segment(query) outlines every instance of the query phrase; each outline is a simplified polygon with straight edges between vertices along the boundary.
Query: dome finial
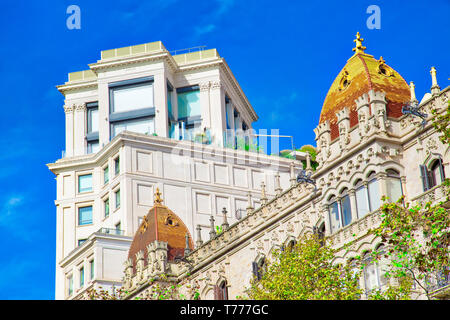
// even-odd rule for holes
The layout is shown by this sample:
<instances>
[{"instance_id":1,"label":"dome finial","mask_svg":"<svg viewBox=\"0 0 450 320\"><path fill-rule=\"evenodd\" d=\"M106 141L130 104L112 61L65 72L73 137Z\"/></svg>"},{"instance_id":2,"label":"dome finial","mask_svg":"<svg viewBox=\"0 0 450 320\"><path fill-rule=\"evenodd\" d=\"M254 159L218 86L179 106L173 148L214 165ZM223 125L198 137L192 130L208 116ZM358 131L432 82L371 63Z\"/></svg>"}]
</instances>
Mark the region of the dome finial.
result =
<instances>
[{"instance_id":1,"label":"dome finial","mask_svg":"<svg viewBox=\"0 0 450 320\"><path fill-rule=\"evenodd\" d=\"M355 51L355 54L364 53L364 49L365 51L366 47L362 45L362 43L364 40L364 39L360 37L360 33L358 32L357 31L356 37L357 38L352 41L356 43L355 49L354 47L352 50Z\"/></svg>"},{"instance_id":2,"label":"dome finial","mask_svg":"<svg viewBox=\"0 0 450 320\"><path fill-rule=\"evenodd\" d=\"M159 188L156 189L154 204L156 205L157 204L161 204L163 201L162 197L161 199L161 194L159 190Z\"/></svg>"}]
</instances>

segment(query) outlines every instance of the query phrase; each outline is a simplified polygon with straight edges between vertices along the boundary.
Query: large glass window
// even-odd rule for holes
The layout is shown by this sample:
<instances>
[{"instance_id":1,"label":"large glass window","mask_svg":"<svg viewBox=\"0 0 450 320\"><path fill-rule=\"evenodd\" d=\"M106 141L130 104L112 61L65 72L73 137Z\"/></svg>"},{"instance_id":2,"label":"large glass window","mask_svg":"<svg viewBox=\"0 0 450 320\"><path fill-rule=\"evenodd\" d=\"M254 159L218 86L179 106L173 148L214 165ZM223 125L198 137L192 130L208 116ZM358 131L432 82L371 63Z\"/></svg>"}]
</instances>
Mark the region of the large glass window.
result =
<instances>
[{"instance_id":1,"label":"large glass window","mask_svg":"<svg viewBox=\"0 0 450 320\"><path fill-rule=\"evenodd\" d=\"M80 193L92 191L92 174L88 174L86 175L82 175L78 176L78 192Z\"/></svg>"},{"instance_id":2,"label":"large glass window","mask_svg":"<svg viewBox=\"0 0 450 320\"><path fill-rule=\"evenodd\" d=\"M117 122L112 125L113 136L115 136L124 130L149 135L155 133L154 118L143 118L145 119L132 120Z\"/></svg>"},{"instance_id":3,"label":"large glass window","mask_svg":"<svg viewBox=\"0 0 450 320\"><path fill-rule=\"evenodd\" d=\"M154 115L153 78L149 77L129 80L110 84L110 115L109 119L111 127L111 138L125 130L149 135L154 133Z\"/></svg>"},{"instance_id":4,"label":"large glass window","mask_svg":"<svg viewBox=\"0 0 450 320\"><path fill-rule=\"evenodd\" d=\"M81 227L81 225L85 225L92 224L92 216L93 218L92 211L92 206L88 206L86 207L82 207L78 208L78 223Z\"/></svg>"},{"instance_id":5,"label":"large glass window","mask_svg":"<svg viewBox=\"0 0 450 320\"><path fill-rule=\"evenodd\" d=\"M119 112L126 112L128 111L146 108L153 108L153 83L148 83L137 84L126 86L122 86L112 89L112 97L113 101L112 108L112 112L116 113Z\"/></svg>"},{"instance_id":6,"label":"large glass window","mask_svg":"<svg viewBox=\"0 0 450 320\"><path fill-rule=\"evenodd\" d=\"M177 91L178 113L178 119L188 118L190 117L201 116L200 92L197 85L192 87L182 88L178 88Z\"/></svg>"}]
</instances>

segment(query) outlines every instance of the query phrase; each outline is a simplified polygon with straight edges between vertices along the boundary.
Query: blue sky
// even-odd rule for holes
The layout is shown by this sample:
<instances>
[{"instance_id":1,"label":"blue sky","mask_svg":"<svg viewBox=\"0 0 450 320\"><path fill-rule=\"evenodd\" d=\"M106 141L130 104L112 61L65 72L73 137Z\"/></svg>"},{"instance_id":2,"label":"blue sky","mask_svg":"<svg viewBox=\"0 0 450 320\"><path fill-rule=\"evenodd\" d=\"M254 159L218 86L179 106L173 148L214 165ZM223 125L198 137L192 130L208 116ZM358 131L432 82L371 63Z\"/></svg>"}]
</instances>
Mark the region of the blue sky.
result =
<instances>
[{"instance_id":1,"label":"blue sky","mask_svg":"<svg viewBox=\"0 0 450 320\"><path fill-rule=\"evenodd\" d=\"M432 1L310 1L306 2L225 0L191 1L166 0L148 1L78 1L2 1L0 8L0 103L2 107L0 145L0 180L2 188L0 195L0 299L54 299L55 237L56 212L54 202L56 191L54 176L45 165L58 159L64 149L64 124L63 97L54 86L66 82L68 72L87 69L87 64L99 60L101 50L161 40L169 51L202 45L217 49L227 62L260 118L254 128L279 129L280 134L293 135L295 146L315 143L313 130L317 125L323 101L331 83L352 54L353 40L357 31L361 33L368 53L377 57L381 56L408 81L415 81L418 100L431 88L430 68L435 65L439 84L443 89L449 85L450 69L449 53L450 1L440 0ZM81 30L69 30L66 26L66 9L73 3L81 8ZM377 4L381 10L381 29L369 30L366 25L368 5ZM289 147L289 141L284 141L281 148Z\"/></svg>"}]
</instances>

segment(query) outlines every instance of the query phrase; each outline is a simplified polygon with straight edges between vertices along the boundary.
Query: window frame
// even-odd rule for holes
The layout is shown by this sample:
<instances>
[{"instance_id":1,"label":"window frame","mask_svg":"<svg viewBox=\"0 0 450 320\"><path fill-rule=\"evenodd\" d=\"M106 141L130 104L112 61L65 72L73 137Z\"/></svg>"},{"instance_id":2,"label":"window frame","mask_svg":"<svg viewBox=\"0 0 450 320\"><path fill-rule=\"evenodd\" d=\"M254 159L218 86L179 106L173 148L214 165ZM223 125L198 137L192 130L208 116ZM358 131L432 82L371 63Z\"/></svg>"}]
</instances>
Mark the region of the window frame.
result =
<instances>
[{"instance_id":1,"label":"window frame","mask_svg":"<svg viewBox=\"0 0 450 320\"><path fill-rule=\"evenodd\" d=\"M93 146L95 144L97 144L99 148L100 147L99 140L99 131L92 131L92 112L96 110L98 115L99 110L98 103L98 101L94 102L91 102L86 104L86 135L85 137L87 145L87 154L89 154L94 153ZM99 127L99 123L97 125L97 127ZM99 121L99 114L98 117L98 121Z\"/></svg>"},{"instance_id":2,"label":"window frame","mask_svg":"<svg viewBox=\"0 0 450 320\"><path fill-rule=\"evenodd\" d=\"M77 174L77 188L78 194L82 194L90 192L92 192L94 188L93 187L93 176L92 172L90 173L81 173ZM87 177L85 176L90 176L91 178L91 185L89 190L84 190L84 188L82 192L81 188L80 179L82 177Z\"/></svg>"},{"instance_id":3,"label":"window frame","mask_svg":"<svg viewBox=\"0 0 450 320\"><path fill-rule=\"evenodd\" d=\"M83 226L92 225L93 223L93 215L94 217L93 209L93 205L91 204L89 205L81 206L77 208L78 220L77 218L78 226ZM91 216L90 223L79 223L81 222L80 215L80 210L81 210L87 208L91 208Z\"/></svg>"},{"instance_id":4,"label":"window frame","mask_svg":"<svg viewBox=\"0 0 450 320\"><path fill-rule=\"evenodd\" d=\"M155 116L155 100L154 79L153 75L148 77L144 77L109 83L108 87L109 91L109 116L110 136L110 140L115 137L114 132L114 125L126 122L134 121L139 120L154 120ZM152 94L153 100L150 107L140 108L126 111L122 111L116 112L114 106L114 91L126 88L130 88L143 86L151 84L153 93Z\"/></svg>"}]
</instances>

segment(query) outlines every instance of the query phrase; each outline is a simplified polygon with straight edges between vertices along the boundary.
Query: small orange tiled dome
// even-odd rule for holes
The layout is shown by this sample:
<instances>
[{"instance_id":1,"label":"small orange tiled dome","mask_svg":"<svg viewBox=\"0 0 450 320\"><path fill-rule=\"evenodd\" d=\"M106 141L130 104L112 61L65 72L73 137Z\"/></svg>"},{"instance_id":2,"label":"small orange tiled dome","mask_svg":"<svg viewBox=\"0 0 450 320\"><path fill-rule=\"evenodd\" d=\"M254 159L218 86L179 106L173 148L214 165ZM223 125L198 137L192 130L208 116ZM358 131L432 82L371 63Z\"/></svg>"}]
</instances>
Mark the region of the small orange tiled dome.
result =
<instances>
[{"instance_id":1,"label":"small orange tiled dome","mask_svg":"<svg viewBox=\"0 0 450 320\"><path fill-rule=\"evenodd\" d=\"M355 100L364 94L371 90L384 92L386 94L387 108L387 117L399 118L402 114L401 109L410 99L410 89L408 85L401 75L385 63L384 59L381 56L378 61L371 55L364 53L363 40L358 33L355 41L357 45L354 49L355 53L347 62L343 69L341 70L329 89L322 108L319 125L329 119L331 132L331 140L335 139L339 134L336 113L346 107L350 109L350 128L358 123Z\"/></svg>"},{"instance_id":2,"label":"small orange tiled dome","mask_svg":"<svg viewBox=\"0 0 450 320\"><path fill-rule=\"evenodd\" d=\"M194 249L192 238L188 229L180 218L167 207L163 205L160 196L159 190L156 191L154 205L143 219L134 237L128 253L128 257L133 263L133 268L135 271L136 263L135 254L142 250L144 253L145 266L147 263L147 246L156 240L166 242L168 243L168 248L167 261L173 261L176 257L183 258L186 245L186 233L189 237L189 247L191 251Z\"/></svg>"}]
</instances>

